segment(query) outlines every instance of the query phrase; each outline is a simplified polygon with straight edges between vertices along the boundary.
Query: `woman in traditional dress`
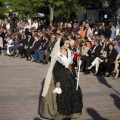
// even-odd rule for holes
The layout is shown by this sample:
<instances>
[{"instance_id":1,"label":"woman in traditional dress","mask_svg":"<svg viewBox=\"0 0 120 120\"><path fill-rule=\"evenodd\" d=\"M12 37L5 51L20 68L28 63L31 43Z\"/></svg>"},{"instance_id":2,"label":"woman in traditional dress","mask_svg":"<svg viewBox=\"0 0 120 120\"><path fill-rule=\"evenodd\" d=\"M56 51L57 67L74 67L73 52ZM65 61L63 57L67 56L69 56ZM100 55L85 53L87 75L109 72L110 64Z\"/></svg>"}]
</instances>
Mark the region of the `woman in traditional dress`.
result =
<instances>
[{"instance_id":1,"label":"woman in traditional dress","mask_svg":"<svg viewBox=\"0 0 120 120\"><path fill-rule=\"evenodd\" d=\"M79 86L77 91L76 88L77 84L77 80L75 70L72 64L73 63L73 59L70 49L69 51L69 46L70 42L68 39L63 37L60 41L60 49L52 58L50 66L45 80L42 96L42 98L40 102L39 110L39 114L43 117L50 119L58 120L71 119L79 119L82 112L83 104L82 99L82 95L80 87Z\"/></svg>"},{"instance_id":2,"label":"woman in traditional dress","mask_svg":"<svg viewBox=\"0 0 120 120\"><path fill-rule=\"evenodd\" d=\"M3 47L3 40L1 36L0 39L0 56L2 52L1 51Z\"/></svg>"}]
</instances>

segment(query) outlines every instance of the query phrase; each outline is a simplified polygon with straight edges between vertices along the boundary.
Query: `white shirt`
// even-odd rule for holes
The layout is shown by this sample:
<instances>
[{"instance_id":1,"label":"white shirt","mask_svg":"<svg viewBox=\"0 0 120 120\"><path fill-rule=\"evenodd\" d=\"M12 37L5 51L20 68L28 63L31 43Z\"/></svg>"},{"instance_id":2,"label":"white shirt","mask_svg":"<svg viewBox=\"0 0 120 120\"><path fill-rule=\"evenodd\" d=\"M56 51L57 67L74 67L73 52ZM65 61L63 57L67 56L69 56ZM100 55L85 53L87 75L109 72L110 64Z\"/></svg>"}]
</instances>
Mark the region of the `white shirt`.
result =
<instances>
[{"instance_id":1,"label":"white shirt","mask_svg":"<svg viewBox=\"0 0 120 120\"><path fill-rule=\"evenodd\" d=\"M38 22L34 23L33 22L32 27L35 27L37 30L38 26L38 23L36 23Z\"/></svg>"},{"instance_id":2,"label":"white shirt","mask_svg":"<svg viewBox=\"0 0 120 120\"><path fill-rule=\"evenodd\" d=\"M73 47L74 43L74 41L75 40L71 39L70 42L71 47Z\"/></svg>"},{"instance_id":3,"label":"white shirt","mask_svg":"<svg viewBox=\"0 0 120 120\"><path fill-rule=\"evenodd\" d=\"M6 24L6 29L10 29L10 24L8 24L10 23Z\"/></svg>"},{"instance_id":4,"label":"white shirt","mask_svg":"<svg viewBox=\"0 0 120 120\"><path fill-rule=\"evenodd\" d=\"M95 46L92 51L91 53L94 53L97 46Z\"/></svg>"},{"instance_id":5,"label":"white shirt","mask_svg":"<svg viewBox=\"0 0 120 120\"><path fill-rule=\"evenodd\" d=\"M120 31L119 27L117 30L116 28L116 36L118 36L120 32Z\"/></svg>"}]
</instances>

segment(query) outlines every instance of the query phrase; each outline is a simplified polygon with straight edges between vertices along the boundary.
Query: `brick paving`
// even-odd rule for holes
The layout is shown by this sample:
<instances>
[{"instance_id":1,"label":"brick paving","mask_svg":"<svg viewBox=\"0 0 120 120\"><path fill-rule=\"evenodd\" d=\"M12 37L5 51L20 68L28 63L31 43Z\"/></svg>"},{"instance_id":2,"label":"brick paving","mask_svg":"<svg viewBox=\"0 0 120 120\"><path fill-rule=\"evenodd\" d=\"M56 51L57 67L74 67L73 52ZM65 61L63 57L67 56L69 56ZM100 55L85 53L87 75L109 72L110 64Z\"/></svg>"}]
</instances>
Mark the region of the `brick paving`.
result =
<instances>
[{"instance_id":1,"label":"brick paving","mask_svg":"<svg viewBox=\"0 0 120 120\"><path fill-rule=\"evenodd\" d=\"M45 120L38 115L38 106L39 96L42 84L41 84L43 80L44 79L49 65L45 65L34 63L30 61L26 61L25 59L15 58L2 55L1 57L0 55L0 120ZM89 75L83 75L83 73L80 73L80 81L79 83L81 87L83 94L83 98L84 106L82 115L80 119L77 120L120 120L120 79L116 80L112 78L110 78L96 77L91 74Z\"/></svg>"}]
</instances>

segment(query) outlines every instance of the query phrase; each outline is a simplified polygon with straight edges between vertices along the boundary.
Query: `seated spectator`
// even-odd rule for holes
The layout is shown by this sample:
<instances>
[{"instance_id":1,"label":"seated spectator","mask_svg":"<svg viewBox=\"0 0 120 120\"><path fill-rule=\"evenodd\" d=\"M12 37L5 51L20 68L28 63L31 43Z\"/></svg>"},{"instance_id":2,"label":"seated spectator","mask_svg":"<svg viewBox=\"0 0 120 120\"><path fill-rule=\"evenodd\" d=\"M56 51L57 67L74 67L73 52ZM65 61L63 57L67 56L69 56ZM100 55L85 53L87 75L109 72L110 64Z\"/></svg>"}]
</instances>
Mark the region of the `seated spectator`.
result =
<instances>
[{"instance_id":1,"label":"seated spectator","mask_svg":"<svg viewBox=\"0 0 120 120\"><path fill-rule=\"evenodd\" d=\"M99 25L98 32L99 37L100 36L104 34L103 26L101 25Z\"/></svg>"},{"instance_id":2,"label":"seated spectator","mask_svg":"<svg viewBox=\"0 0 120 120\"><path fill-rule=\"evenodd\" d=\"M91 30L90 25L91 24L87 23L85 25L86 29L85 27L85 37L88 37L89 35L89 34L93 33L92 28Z\"/></svg>"},{"instance_id":3,"label":"seated spectator","mask_svg":"<svg viewBox=\"0 0 120 120\"><path fill-rule=\"evenodd\" d=\"M11 55L15 55L17 49L19 45L21 37L21 34L20 33L16 33L14 37L15 37L14 40L14 45L10 47L9 48L9 49L11 52L12 50Z\"/></svg>"},{"instance_id":4,"label":"seated spectator","mask_svg":"<svg viewBox=\"0 0 120 120\"><path fill-rule=\"evenodd\" d=\"M31 54L34 53L35 50L39 49L40 45L41 44L39 39L39 35L35 34L37 35L34 35L34 41L32 45L33 46L31 46L27 49L26 50L26 54L28 58L28 60L31 60Z\"/></svg>"},{"instance_id":5,"label":"seated spectator","mask_svg":"<svg viewBox=\"0 0 120 120\"><path fill-rule=\"evenodd\" d=\"M94 41L94 45L89 49L88 54L89 56L86 62L86 68L85 66L86 69L85 74L90 74L90 71L87 69L91 64L94 60L95 58L100 56L100 53L102 48L99 44L99 40L95 40L97 41Z\"/></svg>"},{"instance_id":6,"label":"seated spectator","mask_svg":"<svg viewBox=\"0 0 120 120\"><path fill-rule=\"evenodd\" d=\"M73 31L76 35L77 33L77 25L75 23L73 26L72 33Z\"/></svg>"},{"instance_id":7,"label":"seated spectator","mask_svg":"<svg viewBox=\"0 0 120 120\"><path fill-rule=\"evenodd\" d=\"M68 22L68 28L67 30L70 34L72 30L72 25L69 23Z\"/></svg>"},{"instance_id":8,"label":"seated spectator","mask_svg":"<svg viewBox=\"0 0 120 120\"><path fill-rule=\"evenodd\" d=\"M81 48L80 58L82 62L81 67L81 71L83 71L84 73L85 69L85 65L88 58L88 53L89 47L86 46L88 45L84 42L83 41Z\"/></svg>"},{"instance_id":9,"label":"seated spectator","mask_svg":"<svg viewBox=\"0 0 120 120\"><path fill-rule=\"evenodd\" d=\"M116 23L112 22L110 24L111 29L110 27L111 32L111 36L110 37L111 41L115 39L116 37L116 33L115 35L116 29L115 28L115 24Z\"/></svg>"},{"instance_id":10,"label":"seated spectator","mask_svg":"<svg viewBox=\"0 0 120 120\"><path fill-rule=\"evenodd\" d=\"M84 37L84 41L87 45L87 47L91 48L92 47L92 43L89 41L88 37Z\"/></svg>"},{"instance_id":11,"label":"seated spectator","mask_svg":"<svg viewBox=\"0 0 120 120\"><path fill-rule=\"evenodd\" d=\"M116 37L120 37L120 30L119 25L116 25Z\"/></svg>"},{"instance_id":12,"label":"seated spectator","mask_svg":"<svg viewBox=\"0 0 120 120\"><path fill-rule=\"evenodd\" d=\"M11 52L9 48L14 46L13 36L9 35L8 35L6 40L7 44L6 43L7 52L6 50L7 54L7 55L11 55L12 54L12 50Z\"/></svg>"},{"instance_id":13,"label":"seated spectator","mask_svg":"<svg viewBox=\"0 0 120 120\"><path fill-rule=\"evenodd\" d=\"M60 41L62 36L63 38L64 34L57 31L56 36L56 42L53 49L52 50L52 51L50 55L51 59L55 54L56 52L59 51L60 48L59 47ZM48 42L50 38L48 36ZM48 43L47 42L47 44L48 44ZM46 49L46 48L45 47L45 49ZM56 51L56 50L57 50L57 51Z\"/></svg>"},{"instance_id":14,"label":"seated spectator","mask_svg":"<svg viewBox=\"0 0 120 120\"><path fill-rule=\"evenodd\" d=\"M101 55L100 56L95 58L93 62L92 61L91 66L88 67L88 70L91 70L95 65L95 71L94 75L97 75L99 67L99 64L105 60L107 56L108 48L108 43L110 42L106 41L105 41L101 51Z\"/></svg>"},{"instance_id":15,"label":"seated spectator","mask_svg":"<svg viewBox=\"0 0 120 120\"><path fill-rule=\"evenodd\" d=\"M29 48L33 46L34 39L32 35L32 33L28 32L27 34L28 36L27 41L24 48L27 52L27 49L31 49ZM31 60L31 57L26 55L27 60Z\"/></svg>"},{"instance_id":16,"label":"seated spectator","mask_svg":"<svg viewBox=\"0 0 120 120\"><path fill-rule=\"evenodd\" d=\"M105 36L106 35L102 34L100 36L100 45L103 47L104 46Z\"/></svg>"},{"instance_id":17,"label":"seated spectator","mask_svg":"<svg viewBox=\"0 0 120 120\"><path fill-rule=\"evenodd\" d=\"M3 47L6 43L6 41L4 40L7 33L8 33L6 29L6 25L4 26L3 24L2 28L0 25L0 37L2 37L3 43Z\"/></svg>"},{"instance_id":18,"label":"seated spectator","mask_svg":"<svg viewBox=\"0 0 120 120\"><path fill-rule=\"evenodd\" d=\"M43 63L44 55L44 48L46 45L48 41L48 39L46 38L46 34L44 37L44 41L42 37L42 40L40 39L39 38L40 44L39 48L35 50L34 55L34 61L32 62ZM41 61L41 57L43 57L42 59Z\"/></svg>"},{"instance_id":19,"label":"seated spectator","mask_svg":"<svg viewBox=\"0 0 120 120\"><path fill-rule=\"evenodd\" d=\"M78 33L82 38L82 40L85 36L85 31L82 29L85 29L81 26L80 25Z\"/></svg>"},{"instance_id":20,"label":"seated spectator","mask_svg":"<svg viewBox=\"0 0 120 120\"><path fill-rule=\"evenodd\" d=\"M77 66L77 60L78 56L77 49L75 48L72 49L73 55L73 63L76 68Z\"/></svg>"},{"instance_id":21,"label":"seated spectator","mask_svg":"<svg viewBox=\"0 0 120 120\"><path fill-rule=\"evenodd\" d=\"M94 46L94 36L91 32L91 34L89 34L88 39L90 43L90 47L92 47L93 44Z\"/></svg>"},{"instance_id":22,"label":"seated spectator","mask_svg":"<svg viewBox=\"0 0 120 120\"><path fill-rule=\"evenodd\" d=\"M67 32L68 28L67 24L64 24L62 31Z\"/></svg>"},{"instance_id":23,"label":"seated spectator","mask_svg":"<svg viewBox=\"0 0 120 120\"><path fill-rule=\"evenodd\" d=\"M119 53L120 52L120 39L119 39L118 44L113 47L117 50L117 53ZM120 38L120 37L119 37Z\"/></svg>"},{"instance_id":24,"label":"seated spectator","mask_svg":"<svg viewBox=\"0 0 120 120\"><path fill-rule=\"evenodd\" d=\"M98 24L95 24L93 27L93 33L94 35L98 35Z\"/></svg>"},{"instance_id":25,"label":"seated spectator","mask_svg":"<svg viewBox=\"0 0 120 120\"><path fill-rule=\"evenodd\" d=\"M69 39L70 43L70 47L71 49L74 48L74 43L75 41L71 38L73 37L72 34L68 34L67 38Z\"/></svg>"},{"instance_id":26,"label":"seated spectator","mask_svg":"<svg viewBox=\"0 0 120 120\"><path fill-rule=\"evenodd\" d=\"M45 59L43 64L48 64L48 63L50 56L52 50L56 42L56 39L54 34L52 34L50 40L49 39L48 44L45 51Z\"/></svg>"},{"instance_id":27,"label":"seated spectator","mask_svg":"<svg viewBox=\"0 0 120 120\"><path fill-rule=\"evenodd\" d=\"M119 53L116 58L115 63L114 61L115 67L113 71L114 74L115 72L115 74L114 78L117 79L119 75L120 69L120 53Z\"/></svg>"},{"instance_id":28,"label":"seated spectator","mask_svg":"<svg viewBox=\"0 0 120 120\"><path fill-rule=\"evenodd\" d=\"M80 39L81 37L78 33L76 36L76 40L74 42L73 48L76 48L78 53L79 50L80 52L80 48L79 44L81 40Z\"/></svg>"},{"instance_id":29,"label":"seated spectator","mask_svg":"<svg viewBox=\"0 0 120 120\"><path fill-rule=\"evenodd\" d=\"M20 57L23 58L25 57L25 54L26 52L24 48L27 43L27 39L28 39L26 35L23 35L23 37L20 41L19 45L16 51L16 56L15 54L16 58L20 53Z\"/></svg>"},{"instance_id":30,"label":"seated spectator","mask_svg":"<svg viewBox=\"0 0 120 120\"><path fill-rule=\"evenodd\" d=\"M76 35L73 31L71 32L72 38L75 42L76 38Z\"/></svg>"},{"instance_id":31,"label":"seated spectator","mask_svg":"<svg viewBox=\"0 0 120 120\"><path fill-rule=\"evenodd\" d=\"M47 48L50 37L49 39L49 35L45 35L44 38L44 42L43 42L41 50L42 50L42 54L38 57L40 57L40 61L43 63L44 63L45 53L45 51Z\"/></svg>"},{"instance_id":32,"label":"seated spectator","mask_svg":"<svg viewBox=\"0 0 120 120\"><path fill-rule=\"evenodd\" d=\"M112 31L111 31L109 26L106 26L105 29L105 36L106 38L110 38L111 36Z\"/></svg>"},{"instance_id":33,"label":"seated spectator","mask_svg":"<svg viewBox=\"0 0 120 120\"><path fill-rule=\"evenodd\" d=\"M39 20L38 25L37 31L38 30L42 31L43 30L43 26L41 22Z\"/></svg>"},{"instance_id":34,"label":"seated spectator","mask_svg":"<svg viewBox=\"0 0 120 120\"><path fill-rule=\"evenodd\" d=\"M109 77L111 73L113 70L113 65L115 64L113 64L116 58L117 54L117 52L114 48L113 44L111 42L109 45L109 50L108 50L106 59L102 62L100 64L99 70L98 71L100 75L102 74L106 76L107 77Z\"/></svg>"},{"instance_id":35,"label":"seated spectator","mask_svg":"<svg viewBox=\"0 0 120 120\"><path fill-rule=\"evenodd\" d=\"M0 54L1 56L1 51L3 47L3 40L1 36L0 39Z\"/></svg>"}]
</instances>

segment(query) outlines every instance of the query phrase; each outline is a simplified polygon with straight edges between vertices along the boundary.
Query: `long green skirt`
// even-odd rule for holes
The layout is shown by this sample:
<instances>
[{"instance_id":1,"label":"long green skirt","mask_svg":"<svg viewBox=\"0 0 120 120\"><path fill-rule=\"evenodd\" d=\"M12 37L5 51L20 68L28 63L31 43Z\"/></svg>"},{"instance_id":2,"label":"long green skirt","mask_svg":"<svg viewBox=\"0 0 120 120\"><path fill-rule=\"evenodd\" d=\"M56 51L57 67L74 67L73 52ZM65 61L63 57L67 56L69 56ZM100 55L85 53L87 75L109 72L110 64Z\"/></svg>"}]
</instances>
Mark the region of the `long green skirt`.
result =
<instances>
[{"instance_id":1,"label":"long green skirt","mask_svg":"<svg viewBox=\"0 0 120 120\"><path fill-rule=\"evenodd\" d=\"M76 113L69 116L62 115L57 112L57 106L56 99L56 95L57 94L53 93L54 88L55 89L54 81L52 78L49 89L46 96L42 98L41 102L40 100L39 113L41 116L42 117L54 120L63 120L67 118L72 119L76 119L80 118L81 113Z\"/></svg>"}]
</instances>

